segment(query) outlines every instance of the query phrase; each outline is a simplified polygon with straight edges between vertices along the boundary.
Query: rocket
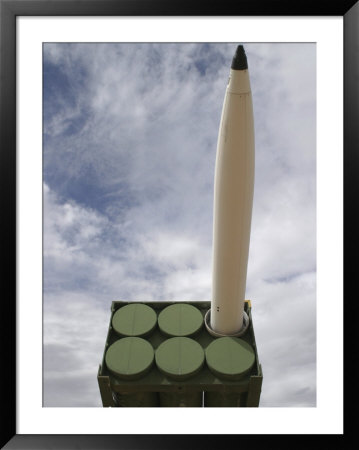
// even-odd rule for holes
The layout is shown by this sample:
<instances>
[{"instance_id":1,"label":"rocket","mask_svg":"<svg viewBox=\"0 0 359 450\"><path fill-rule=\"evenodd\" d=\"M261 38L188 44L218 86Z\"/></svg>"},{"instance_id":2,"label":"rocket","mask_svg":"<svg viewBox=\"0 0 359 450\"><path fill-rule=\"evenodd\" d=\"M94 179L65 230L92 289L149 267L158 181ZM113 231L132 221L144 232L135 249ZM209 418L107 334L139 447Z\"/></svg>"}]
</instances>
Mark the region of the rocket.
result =
<instances>
[{"instance_id":1,"label":"rocket","mask_svg":"<svg viewBox=\"0 0 359 450\"><path fill-rule=\"evenodd\" d=\"M215 168L213 224L213 261L211 309L208 311L205 323L209 332L216 336L240 336L246 330L249 320L247 315L244 311L244 303L247 273L254 186L254 128L252 99L247 59L243 46L239 45L233 58L224 100L218 138Z\"/></svg>"}]
</instances>

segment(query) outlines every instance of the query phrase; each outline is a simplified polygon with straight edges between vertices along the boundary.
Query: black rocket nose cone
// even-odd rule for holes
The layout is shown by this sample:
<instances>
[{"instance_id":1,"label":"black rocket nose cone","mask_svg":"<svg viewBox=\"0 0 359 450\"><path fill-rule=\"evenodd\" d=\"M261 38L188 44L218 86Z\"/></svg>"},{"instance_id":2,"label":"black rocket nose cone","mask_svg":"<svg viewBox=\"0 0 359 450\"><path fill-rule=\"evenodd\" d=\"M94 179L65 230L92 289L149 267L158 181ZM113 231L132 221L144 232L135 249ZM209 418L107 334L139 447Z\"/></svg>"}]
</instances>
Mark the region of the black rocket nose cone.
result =
<instances>
[{"instance_id":1,"label":"black rocket nose cone","mask_svg":"<svg viewBox=\"0 0 359 450\"><path fill-rule=\"evenodd\" d=\"M231 69L236 70L243 70L248 69L247 58L244 49L243 45L238 45L236 52L232 60L232 62Z\"/></svg>"}]
</instances>

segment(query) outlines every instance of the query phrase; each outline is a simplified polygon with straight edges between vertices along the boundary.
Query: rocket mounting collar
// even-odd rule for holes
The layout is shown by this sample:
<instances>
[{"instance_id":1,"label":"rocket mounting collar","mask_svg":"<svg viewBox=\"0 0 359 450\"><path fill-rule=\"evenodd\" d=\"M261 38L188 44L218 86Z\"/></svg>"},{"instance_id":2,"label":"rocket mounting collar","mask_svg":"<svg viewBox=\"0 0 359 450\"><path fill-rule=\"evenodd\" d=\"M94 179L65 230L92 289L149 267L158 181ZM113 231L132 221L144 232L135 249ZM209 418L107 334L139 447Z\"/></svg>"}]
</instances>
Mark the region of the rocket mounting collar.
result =
<instances>
[{"instance_id":1,"label":"rocket mounting collar","mask_svg":"<svg viewBox=\"0 0 359 450\"><path fill-rule=\"evenodd\" d=\"M204 320L207 331L213 336L218 337L223 337L227 336L232 337L239 337L244 335L248 328L250 321L249 317L245 311L243 311L243 324L241 328L237 333L231 334L222 334L215 331L211 328L210 323L210 310L211 312L210 308L205 315L205 319Z\"/></svg>"}]
</instances>

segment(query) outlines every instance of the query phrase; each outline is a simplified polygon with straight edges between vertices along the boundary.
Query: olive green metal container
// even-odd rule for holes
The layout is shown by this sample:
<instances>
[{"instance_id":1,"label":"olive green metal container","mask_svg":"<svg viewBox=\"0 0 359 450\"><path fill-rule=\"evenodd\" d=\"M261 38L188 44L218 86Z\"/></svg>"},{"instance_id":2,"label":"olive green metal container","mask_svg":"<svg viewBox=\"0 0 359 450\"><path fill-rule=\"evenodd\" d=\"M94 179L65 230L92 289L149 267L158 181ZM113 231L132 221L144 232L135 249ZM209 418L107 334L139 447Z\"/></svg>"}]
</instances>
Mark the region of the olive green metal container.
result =
<instances>
[{"instance_id":1,"label":"olive green metal container","mask_svg":"<svg viewBox=\"0 0 359 450\"><path fill-rule=\"evenodd\" d=\"M251 303L247 300L244 305L250 324L245 334L239 338L217 338L209 334L204 324L204 317L211 306L211 302L134 302L116 301L112 302L110 322L102 360L97 376L103 407L258 407L259 403L263 376L258 357L251 313Z\"/></svg>"},{"instance_id":2,"label":"olive green metal container","mask_svg":"<svg viewBox=\"0 0 359 450\"><path fill-rule=\"evenodd\" d=\"M174 392L162 392L159 394L160 398L160 406L165 407L203 407L203 393L200 391L196 392L178 392L180 393Z\"/></svg>"},{"instance_id":3,"label":"olive green metal container","mask_svg":"<svg viewBox=\"0 0 359 450\"><path fill-rule=\"evenodd\" d=\"M115 393L115 399L116 406L121 407L155 407L160 406L159 396L157 392L150 392L128 393L123 392L121 393Z\"/></svg>"},{"instance_id":4,"label":"olive green metal container","mask_svg":"<svg viewBox=\"0 0 359 450\"><path fill-rule=\"evenodd\" d=\"M182 381L190 379L202 369L205 361L205 355L202 346L194 340L186 337L181 336L171 338L166 340L160 344L156 351L156 366L170 380ZM202 406L202 391L198 391L186 392L184 389L171 392L160 392L160 406Z\"/></svg>"}]
</instances>

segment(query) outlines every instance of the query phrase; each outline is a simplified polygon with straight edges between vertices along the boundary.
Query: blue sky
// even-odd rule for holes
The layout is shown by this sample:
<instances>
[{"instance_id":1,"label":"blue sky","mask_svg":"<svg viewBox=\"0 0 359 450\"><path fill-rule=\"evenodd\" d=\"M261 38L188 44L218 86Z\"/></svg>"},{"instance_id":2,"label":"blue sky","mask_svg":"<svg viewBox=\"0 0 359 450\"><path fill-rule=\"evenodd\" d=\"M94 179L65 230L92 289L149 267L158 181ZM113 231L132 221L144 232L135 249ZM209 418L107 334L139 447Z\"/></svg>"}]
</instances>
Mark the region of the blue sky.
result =
<instances>
[{"instance_id":1,"label":"blue sky","mask_svg":"<svg viewBox=\"0 0 359 450\"><path fill-rule=\"evenodd\" d=\"M219 123L230 65L237 43L205 44L89 44L49 44L44 44L43 138L44 226L44 406L101 406L96 377L105 342L112 300L136 301L161 300L211 300L213 193L214 169ZM252 300L252 312L260 360L264 373L261 406L316 406L316 44L244 44L248 59L253 96L256 150L255 189L246 297Z\"/></svg>"}]
</instances>

